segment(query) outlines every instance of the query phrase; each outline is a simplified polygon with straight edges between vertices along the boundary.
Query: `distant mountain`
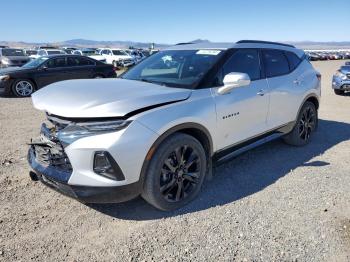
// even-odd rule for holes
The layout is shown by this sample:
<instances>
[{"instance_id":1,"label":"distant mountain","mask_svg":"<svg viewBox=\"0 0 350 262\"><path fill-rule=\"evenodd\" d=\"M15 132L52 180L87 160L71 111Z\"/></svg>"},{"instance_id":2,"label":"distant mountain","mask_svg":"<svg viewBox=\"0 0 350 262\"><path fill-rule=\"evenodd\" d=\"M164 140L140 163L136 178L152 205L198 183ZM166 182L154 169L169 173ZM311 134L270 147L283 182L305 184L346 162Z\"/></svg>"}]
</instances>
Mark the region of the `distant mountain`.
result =
<instances>
[{"instance_id":1,"label":"distant mountain","mask_svg":"<svg viewBox=\"0 0 350 262\"><path fill-rule=\"evenodd\" d=\"M66 41L50 43L30 43L26 42L4 41L0 41L0 45L6 45L12 47L28 48L32 48L41 45L52 45L59 46L88 47L104 47L123 48L127 48L131 46L137 48L150 48L153 43L149 42L150 43L131 41L102 41L83 39L72 39ZM292 44L299 48L306 49L350 49L350 41L334 42L325 42L307 41L303 41L293 42L283 41L286 43ZM158 49L162 49L171 46L168 44L154 43L154 47ZM211 40L201 39L196 39L188 42L195 43L209 43Z\"/></svg>"}]
</instances>

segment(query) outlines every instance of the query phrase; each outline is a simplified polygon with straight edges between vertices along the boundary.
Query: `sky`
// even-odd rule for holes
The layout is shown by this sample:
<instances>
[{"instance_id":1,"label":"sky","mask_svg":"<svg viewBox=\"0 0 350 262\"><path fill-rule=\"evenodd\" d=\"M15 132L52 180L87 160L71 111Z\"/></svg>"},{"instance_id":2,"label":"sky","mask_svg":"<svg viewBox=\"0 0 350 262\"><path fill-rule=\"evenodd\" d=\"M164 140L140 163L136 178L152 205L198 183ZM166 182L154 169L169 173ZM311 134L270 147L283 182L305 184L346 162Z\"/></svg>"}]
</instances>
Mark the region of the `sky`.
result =
<instances>
[{"instance_id":1,"label":"sky","mask_svg":"<svg viewBox=\"0 0 350 262\"><path fill-rule=\"evenodd\" d=\"M3 0L0 4L1 21L0 26L0 41L53 42L82 38L82 39L111 41L116 40L124 40L150 43L151 42L169 44L190 41L196 39L206 39L216 42L231 42L243 39L254 39L276 41L350 41L349 30L349 20L350 0L287 0L211 0L135 0L131 1L107 0L94 1L90 0L31 0L27 1L19 0Z\"/></svg>"}]
</instances>

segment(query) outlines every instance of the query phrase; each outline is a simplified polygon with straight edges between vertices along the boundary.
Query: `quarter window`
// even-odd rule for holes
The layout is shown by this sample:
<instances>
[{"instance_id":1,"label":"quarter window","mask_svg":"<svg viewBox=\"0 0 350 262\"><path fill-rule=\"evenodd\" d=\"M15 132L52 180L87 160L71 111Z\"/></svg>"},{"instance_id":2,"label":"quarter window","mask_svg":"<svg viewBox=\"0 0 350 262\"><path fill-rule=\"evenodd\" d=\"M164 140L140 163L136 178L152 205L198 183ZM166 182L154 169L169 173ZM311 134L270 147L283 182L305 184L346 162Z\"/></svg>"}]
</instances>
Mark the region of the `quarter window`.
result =
<instances>
[{"instance_id":1,"label":"quarter window","mask_svg":"<svg viewBox=\"0 0 350 262\"><path fill-rule=\"evenodd\" d=\"M291 52L286 51L285 54L288 60L290 68L290 71L292 71L300 64L301 60L297 55Z\"/></svg>"},{"instance_id":2,"label":"quarter window","mask_svg":"<svg viewBox=\"0 0 350 262\"><path fill-rule=\"evenodd\" d=\"M265 68L267 78L268 77L273 77L282 75L290 73L289 72L289 64L286 57L282 51L278 50L263 50L263 57Z\"/></svg>"}]
</instances>

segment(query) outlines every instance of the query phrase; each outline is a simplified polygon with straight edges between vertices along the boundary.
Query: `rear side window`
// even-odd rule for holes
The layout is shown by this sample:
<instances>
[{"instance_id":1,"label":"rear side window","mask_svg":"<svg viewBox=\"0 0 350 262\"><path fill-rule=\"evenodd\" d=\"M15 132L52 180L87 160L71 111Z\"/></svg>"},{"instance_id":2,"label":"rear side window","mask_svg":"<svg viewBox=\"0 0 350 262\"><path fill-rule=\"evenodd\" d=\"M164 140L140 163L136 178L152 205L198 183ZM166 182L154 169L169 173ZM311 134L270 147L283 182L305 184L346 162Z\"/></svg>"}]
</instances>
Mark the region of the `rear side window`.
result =
<instances>
[{"instance_id":1,"label":"rear side window","mask_svg":"<svg viewBox=\"0 0 350 262\"><path fill-rule=\"evenodd\" d=\"M292 71L296 68L297 68L300 63L301 63L301 59L295 54L292 52L285 51L285 54L288 60L290 68L290 71Z\"/></svg>"},{"instance_id":2,"label":"rear side window","mask_svg":"<svg viewBox=\"0 0 350 262\"><path fill-rule=\"evenodd\" d=\"M264 50L262 51L263 55L263 59L265 67L266 75L268 77L273 77L282 75L290 73L289 72L289 64L287 58L284 54L283 51L277 50Z\"/></svg>"},{"instance_id":3,"label":"rear side window","mask_svg":"<svg viewBox=\"0 0 350 262\"><path fill-rule=\"evenodd\" d=\"M233 54L228 60L225 64L223 68L223 77L228 74L232 72L235 72L244 73L248 74L251 80L256 80L260 78L260 68L259 55L257 50L251 49L240 49L233 53Z\"/></svg>"}]
</instances>

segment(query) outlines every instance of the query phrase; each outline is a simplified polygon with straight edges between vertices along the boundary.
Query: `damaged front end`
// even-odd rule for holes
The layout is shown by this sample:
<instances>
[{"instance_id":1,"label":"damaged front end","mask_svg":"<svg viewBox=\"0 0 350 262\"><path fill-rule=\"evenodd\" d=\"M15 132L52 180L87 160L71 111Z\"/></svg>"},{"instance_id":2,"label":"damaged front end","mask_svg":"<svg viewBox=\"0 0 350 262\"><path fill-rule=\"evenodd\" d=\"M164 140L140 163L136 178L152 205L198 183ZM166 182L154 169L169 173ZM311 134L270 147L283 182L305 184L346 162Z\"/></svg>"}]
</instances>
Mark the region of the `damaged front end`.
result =
<instances>
[{"instance_id":1,"label":"damaged front end","mask_svg":"<svg viewBox=\"0 0 350 262\"><path fill-rule=\"evenodd\" d=\"M46 185L68 196L76 198L74 191L67 185L69 179L72 173L72 167L68 157L64 151L64 147L58 139L57 134L59 130L65 127L65 125L61 125L57 123L53 123L52 127L48 127L46 123L42 123L40 136L31 140L30 147L28 153L28 161L33 171L30 172L31 179L35 181L41 181Z\"/></svg>"}]
</instances>

